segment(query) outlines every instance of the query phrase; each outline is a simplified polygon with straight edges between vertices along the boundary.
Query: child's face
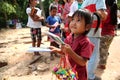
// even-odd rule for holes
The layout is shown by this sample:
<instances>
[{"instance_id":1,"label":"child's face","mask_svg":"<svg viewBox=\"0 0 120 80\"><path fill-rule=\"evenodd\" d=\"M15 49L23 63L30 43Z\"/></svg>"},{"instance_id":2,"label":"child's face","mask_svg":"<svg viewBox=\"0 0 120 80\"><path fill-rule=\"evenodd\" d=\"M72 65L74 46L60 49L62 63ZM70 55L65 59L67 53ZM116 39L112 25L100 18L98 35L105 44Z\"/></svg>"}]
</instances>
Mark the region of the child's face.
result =
<instances>
[{"instance_id":1,"label":"child's face","mask_svg":"<svg viewBox=\"0 0 120 80\"><path fill-rule=\"evenodd\" d=\"M78 2L82 2L84 0L77 0Z\"/></svg>"},{"instance_id":2,"label":"child's face","mask_svg":"<svg viewBox=\"0 0 120 80\"><path fill-rule=\"evenodd\" d=\"M55 0L53 1L58 2L60 0Z\"/></svg>"},{"instance_id":3,"label":"child's face","mask_svg":"<svg viewBox=\"0 0 120 80\"><path fill-rule=\"evenodd\" d=\"M72 33L77 34L81 34L85 32L86 30L85 26L85 22L84 18L79 18L79 17L75 15L70 23L70 29Z\"/></svg>"},{"instance_id":4,"label":"child's face","mask_svg":"<svg viewBox=\"0 0 120 80\"><path fill-rule=\"evenodd\" d=\"M37 0L31 0L31 4L32 6L36 6L37 4Z\"/></svg>"},{"instance_id":5,"label":"child's face","mask_svg":"<svg viewBox=\"0 0 120 80\"><path fill-rule=\"evenodd\" d=\"M51 16L55 16L57 12L57 9L53 9L52 11L51 9Z\"/></svg>"}]
</instances>

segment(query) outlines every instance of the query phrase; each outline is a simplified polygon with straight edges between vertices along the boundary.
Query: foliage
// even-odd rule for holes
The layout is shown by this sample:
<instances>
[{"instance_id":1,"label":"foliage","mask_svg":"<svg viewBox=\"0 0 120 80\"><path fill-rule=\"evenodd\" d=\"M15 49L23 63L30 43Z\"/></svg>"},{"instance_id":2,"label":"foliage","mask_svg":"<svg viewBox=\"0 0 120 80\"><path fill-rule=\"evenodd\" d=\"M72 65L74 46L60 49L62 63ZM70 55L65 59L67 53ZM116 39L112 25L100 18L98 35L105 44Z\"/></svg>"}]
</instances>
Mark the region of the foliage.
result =
<instances>
[{"instance_id":1,"label":"foliage","mask_svg":"<svg viewBox=\"0 0 120 80\"><path fill-rule=\"evenodd\" d=\"M28 22L27 21L27 16L25 11L26 11L27 4L27 0L10 0L4 1L6 0L1 0L0 3L1 7L0 8L0 14L4 16L0 16L0 27L4 25L3 24L7 25L6 22L6 21L10 19L10 20L14 19L18 19L22 21L24 23ZM7 19L4 19L5 18Z\"/></svg>"},{"instance_id":2,"label":"foliage","mask_svg":"<svg viewBox=\"0 0 120 80\"><path fill-rule=\"evenodd\" d=\"M0 17L0 28L4 28L6 25L5 18L4 17ZM0 16L4 16L1 12L0 15Z\"/></svg>"},{"instance_id":3,"label":"foliage","mask_svg":"<svg viewBox=\"0 0 120 80\"><path fill-rule=\"evenodd\" d=\"M3 13L7 13L9 15L12 13L16 13L15 7L17 6L13 5L12 5L7 2L1 2L0 4L1 6L0 11Z\"/></svg>"},{"instance_id":4,"label":"foliage","mask_svg":"<svg viewBox=\"0 0 120 80\"><path fill-rule=\"evenodd\" d=\"M117 4L119 9L120 9L120 0L118 0Z\"/></svg>"},{"instance_id":5,"label":"foliage","mask_svg":"<svg viewBox=\"0 0 120 80\"><path fill-rule=\"evenodd\" d=\"M1 4L0 11L0 16L1 14L0 19L0 27L3 26L7 25L6 24L6 22L7 20L17 18L18 19L25 24L27 23L27 18L26 9L28 4L28 0L0 0L0 6ZM50 3L51 3L55 0L42 0L43 2L42 1L44 9L46 17L49 16L49 7ZM118 0L118 3L117 4L120 10L120 0ZM63 0L59 0L60 5L61 4L64 4Z\"/></svg>"},{"instance_id":6,"label":"foliage","mask_svg":"<svg viewBox=\"0 0 120 80\"><path fill-rule=\"evenodd\" d=\"M50 0L48 1L46 0L44 2L43 0L43 5L45 5L44 8L46 17L49 16L49 8L50 2L53 2Z\"/></svg>"}]
</instances>

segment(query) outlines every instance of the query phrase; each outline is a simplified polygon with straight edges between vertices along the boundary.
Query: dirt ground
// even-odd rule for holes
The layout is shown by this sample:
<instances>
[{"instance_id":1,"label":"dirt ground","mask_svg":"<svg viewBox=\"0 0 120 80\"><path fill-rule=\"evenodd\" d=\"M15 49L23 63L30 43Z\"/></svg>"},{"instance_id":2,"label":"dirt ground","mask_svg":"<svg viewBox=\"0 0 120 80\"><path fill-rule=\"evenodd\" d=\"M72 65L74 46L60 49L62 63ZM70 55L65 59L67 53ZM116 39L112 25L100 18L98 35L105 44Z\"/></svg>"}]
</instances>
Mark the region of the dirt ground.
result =
<instances>
[{"instance_id":1,"label":"dirt ground","mask_svg":"<svg viewBox=\"0 0 120 80\"><path fill-rule=\"evenodd\" d=\"M56 80L55 76L53 75L52 74L52 70L53 66L54 66L59 62L59 58L55 58L55 60L54 61L50 61L49 56L50 56L49 52L41 52L40 55L41 53L43 57L34 56L32 52L28 52L28 49L31 45L31 40L29 30L29 28L23 28L21 29L11 29L1 30L0 33L0 61L7 62L8 64L7 66L3 67L0 68L0 80ZM100 76L102 79L103 80L120 80L120 56L119 58L120 50L120 32L118 29L117 34L119 35L115 37L110 47L109 51L110 55L109 55L107 63L107 67L104 71L99 69L96 70L96 75ZM47 37L43 34L42 33L43 38L42 42L41 47L48 47L49 45L49 41L47 41ZM48 30L45 26L44 28L43 26L42 31L46 31ZM36 59L36 63L35 61Z\"/></svg>"}]
</instances>

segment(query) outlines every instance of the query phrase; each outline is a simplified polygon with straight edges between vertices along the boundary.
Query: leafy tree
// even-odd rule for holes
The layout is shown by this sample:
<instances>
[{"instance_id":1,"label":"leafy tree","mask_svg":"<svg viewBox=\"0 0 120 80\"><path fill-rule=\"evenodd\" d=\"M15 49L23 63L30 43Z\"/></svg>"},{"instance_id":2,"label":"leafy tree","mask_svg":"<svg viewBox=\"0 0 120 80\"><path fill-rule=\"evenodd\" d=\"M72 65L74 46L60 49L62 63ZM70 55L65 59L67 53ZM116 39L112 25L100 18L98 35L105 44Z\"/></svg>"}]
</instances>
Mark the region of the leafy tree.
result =
<instances>
[{"instance_id":1,"label":"leafy tree","mask_svg":"<svg viewBox=\"0 0 120 80\"><path fill-rule=\"evenodd\" d=\"M0 20L0 26L4 25L3 26L5 26L6 25L6 21L7 21L9 15L13 13L16 13L16 11L15 8L16 6L14 6L8 3L8 2L1 1L0 4L2 6L0 7L0 13L1 15L4 15L0 17L0 19L3 19L3 20ZM2 24L3 22L4 24ZM1 25L2 24L2 25Z\"/></svg>"},{"instance_id":2,"label":"leafy tree","mask_svg":"<svg viewBox=\"0 0 120 80\"><path fill-rule=\"evenodd\" d=\"M117 3L119 10L120 8L120 0L118 0Z\"/></svg>"}]
</instances>

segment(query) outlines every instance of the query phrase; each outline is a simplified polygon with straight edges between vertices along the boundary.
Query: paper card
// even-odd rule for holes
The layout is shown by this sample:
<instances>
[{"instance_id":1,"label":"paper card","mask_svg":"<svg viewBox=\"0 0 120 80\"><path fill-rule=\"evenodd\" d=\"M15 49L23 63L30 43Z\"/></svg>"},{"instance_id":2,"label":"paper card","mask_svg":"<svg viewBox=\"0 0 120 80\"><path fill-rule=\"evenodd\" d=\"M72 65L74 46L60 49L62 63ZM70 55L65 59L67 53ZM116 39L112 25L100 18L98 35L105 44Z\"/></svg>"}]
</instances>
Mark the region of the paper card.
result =
<instances>
[{"instance_id":1,"label":"paper card","mask_svg":"<svg viewBox=\"0 0 120 80\"><path fill-rule=\"evenodd\" d=\"M59 24L58 22L57 22L52 25L57 27Z\"/></svg>"},{"instance_id":2,"label":"paper card","mask_svg":"<svg viewBox=\"0 0 120 80\"><path fill-rule=\"evenodd\" d=\"M61 44L65 44L61 39L60 37L50 32L46 32L47 35L57 43L61 45Z\"/></svg>"},{"instance_id":3,"label":"paper card","mask_svg":"<svg viewBox=\"0 0 120 80\"><path fill-rule=\"evenodd\" d=\"M53 32L59 24L57 21L56 23L51 26L55 26L55 27L50 29L50 31L52 31Z\"/></svg>"},{"instance_id":4,"label":"paper card","mask_svg":"<svg viewBox=\"0 0 120 80\"><path fill-rule=\"evenodd\" d=\"M28 52L51 52L51 49L47 48L37 47L29 47L28 50Z\"/></svg>"}]
</instances>

